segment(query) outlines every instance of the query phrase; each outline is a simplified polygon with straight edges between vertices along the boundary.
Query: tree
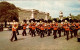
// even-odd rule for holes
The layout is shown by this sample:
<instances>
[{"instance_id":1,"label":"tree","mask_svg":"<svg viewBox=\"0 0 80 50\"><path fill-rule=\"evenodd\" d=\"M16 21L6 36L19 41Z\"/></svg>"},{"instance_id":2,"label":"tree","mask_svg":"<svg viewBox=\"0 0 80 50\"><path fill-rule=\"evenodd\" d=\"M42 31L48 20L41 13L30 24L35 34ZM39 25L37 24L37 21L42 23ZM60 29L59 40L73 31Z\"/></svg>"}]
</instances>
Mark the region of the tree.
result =
<instances>
[{"instance_id":1,"label":"tree","mask_svg":"<svg viewBox=\"0 0 80 50\"><path fill-rule=\"evenodd\" d=\"M12 21L14 18L17 19L16 21L18 21L18 15L18 11L15 5L4 1L2 2L0 2L0 20L1 22L8 21Z\"/></svg>"}]
</instances>

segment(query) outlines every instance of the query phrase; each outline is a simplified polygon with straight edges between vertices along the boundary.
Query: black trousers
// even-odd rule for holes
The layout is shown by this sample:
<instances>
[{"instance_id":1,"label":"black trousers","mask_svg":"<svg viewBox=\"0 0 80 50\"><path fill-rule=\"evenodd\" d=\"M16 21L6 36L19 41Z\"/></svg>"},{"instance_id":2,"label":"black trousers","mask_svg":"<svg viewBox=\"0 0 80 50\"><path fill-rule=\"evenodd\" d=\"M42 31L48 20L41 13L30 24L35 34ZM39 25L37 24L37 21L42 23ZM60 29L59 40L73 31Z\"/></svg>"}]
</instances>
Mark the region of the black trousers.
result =
<instances>
[{"instance_id":1,"label":"black trousers","mask_svg":"<svg viewBox=\"0 0 80 50\"><path fill-rule=\"evenodd\" d=\"M74 31L70 31L71 35L71 38L74 36L72 35Z\"/></svg>"},{"instance_id":2,"label":"black trousers","mask_svg":"<svg viewBox=\"0 0 80 50\"><path fill-rule=\"evenodd\" d=\"M18 36L19 34L18 28L17 27L16 32Z\"/></svg>"},{"instance_id":3,"label":"black trousers","mask_svg":"<svg viewBox=\"0 0 80 50\"><path fill-rule=\"evenodd\" d=\"M39 36L39 30L40 29L36 28L36 32Z\"/></svg>"},{"instance_id":4,"label":"black trousers","mask_svg":"<svg viewBox=\"0 0 80 50\"><path fill-rule=\"evenodd\" d=\"M75 29L74 31L74 35L76 38L78 30L79 29Z\"/></svg>"},{"instance_id":5,"label":"black trousers","mask_svg":"<svg viewBox=\"0 0 80 50\"><path fill-rule=\"evenodd\" d=\"M32 38L34 36L36 36L35 31L36 30L32 30L31 33Z\"/></svg>"},{"instance_id":6,"label":"black trousers","mask_svg":"<svg viewBox=\"0 0 80 50\"><path fill-rule=\"evenodd\" d=\"M65 31L67 36L67 40L69 40L69 31Z\"/></svg>"},{"instance_id":7,"label":"black trousers","mask_svg":"<svg viewBox=\"0 0 80 50\"><path fill-rule=\"evenodd\" d=\"M41 34L41 30L39 28L39 34Z\"/></svg>"},{"instance_id":8,"label":"black trousers","mask_svg":"<svg viewBox=\"0 0 80 50\"><path fill-rule=\"evenodd\" d=\"M53 35L54 33L54 39L57 38L57 33L56 35L57 31L58 30L54 30Z\"/></svg>"},{"instance_id":9,"label":"black trousers","mask_svg":"<svg viewBox=\"0 0 80 50\"><path fill-rule=\"evenodd\" d=\"M51 32L50 28L49 30L48 28L48 36L50 36Z\"/></svg>"},{"instance_id":10,"label":"black trousers","mask_svg":"<svg viewBox=\"0 0 80 50\"><path fill-rule=\"evenodd\" d=\"M64 28L64 37L66 34L66 32Z\"/></svg>"},{"instance_id":11,"label":"black trousers","mask_svg":"<svg viewBox=\"0 0 80 50\"><path fill-rule=\"evenodd\" d=\"M47 31L49 30L45 29L45 34L47 34Z\"/></svg>"},{"instance_id":12,"label":"black trousers","mask_svg":"<svg viewBox=\"0 0 80 50\"><path fill-rule=\"evenodd\" d=\"M33 29L29 28L29 33L31 36L31 30Z\"/></svg>"},{"instance_id":13,"label":"black trousers","mask_svg":"<svg viewBox=\"0 0 80 50\"><path fill-rule=\"evenodd\" d=\"M40 35L39 30L37 27L37 34Z\"/></svg>"},{"instance_id":14,"label":"black trousers","mask_svg":"<svg viewBox=\"0 0 80 50\"><path fill-rule=\"evenodd\" d=\"M53 29L53 28L49 29L51 30L51 34Z\"/></svg>"},{"instance_id":15,"label":"black trousers","mask_svg":"<svg viewBox=\"0 0 80 50\"><path fill-rule=\"evenodd\" d=\"M17 40L16 31L13 31L12 36L10 40L11 40L12 42L14 37L16 41Z\"/></svg>"},{"instance_id":16,"label":"black trousers","mask_svg":"<svg viewBox=\"0 0 80 50\"><path fill-rule=\"evenodd\" d=\"M44 37L44 30L41 30L41 35L40 36L41 38Z\"/></svg>"},{"instance_id":17,"label":"black trousers","mask_svg":"<svg viewBox=\"0 0 80 50\"><path fill-rule=\"evenodd\" d=\"M25 35L26 37L27 34L25 29L24 28L22 35L24 36Z\"/></svg>"},{"instance_id":18,"label":"black trousers","mask_svg":"<svg viewBox=\"0 0 80 50\"><path fill-rule=\"evenodd\" d=\"M62 29L58 30L59 37L61 37L61 30Z\"/></svg>"},{"instance_id":19,"label":"black trousers","mask_svg":"<svg viewBox=\"0 0 80 50\"><path fill-rule=\"evenodd\" d=\"M62 28L61 31L64 32L64 28Z\"/></svg>"}]
</instances>

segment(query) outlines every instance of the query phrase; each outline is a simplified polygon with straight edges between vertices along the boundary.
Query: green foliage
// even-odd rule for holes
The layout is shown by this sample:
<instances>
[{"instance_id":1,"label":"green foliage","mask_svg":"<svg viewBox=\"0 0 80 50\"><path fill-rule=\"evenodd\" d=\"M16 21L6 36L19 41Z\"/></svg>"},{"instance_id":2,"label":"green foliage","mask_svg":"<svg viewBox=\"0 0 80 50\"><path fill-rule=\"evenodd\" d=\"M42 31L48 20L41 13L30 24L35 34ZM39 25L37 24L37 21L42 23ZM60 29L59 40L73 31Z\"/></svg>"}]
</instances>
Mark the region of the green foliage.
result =
<instances>
[{"instance_id":1,"label":"green foliage","mask_svg":"<svg viewBox=\"0 0 80 50\"><path fill-rule=\"evenodd\" d=\"M72 19L75 19L80 20L80 14L76 15L78 16L71 15Z\"/></svg>"},{"instance_id":2,"label":"green foliage","mask_svg":"<svg viewBox=\"0 0 80 50\"><path fill-rule=\"evenodd\" d=\"M18 18L18 11L15 5L12 4L4 1L2 2L0 2L0 21L12 21L15 17Z\"/></svg>"}]
</instances>

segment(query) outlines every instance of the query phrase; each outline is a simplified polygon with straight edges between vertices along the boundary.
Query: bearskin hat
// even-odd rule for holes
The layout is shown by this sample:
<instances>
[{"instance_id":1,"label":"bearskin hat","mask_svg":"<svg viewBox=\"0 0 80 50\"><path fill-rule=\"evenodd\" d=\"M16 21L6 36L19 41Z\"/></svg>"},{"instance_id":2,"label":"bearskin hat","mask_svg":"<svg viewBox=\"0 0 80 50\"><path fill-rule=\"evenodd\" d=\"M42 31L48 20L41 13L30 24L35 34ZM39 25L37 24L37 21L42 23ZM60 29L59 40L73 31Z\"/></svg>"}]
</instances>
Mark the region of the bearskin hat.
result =
<instances>
[{"instance_id":1,"label":"bearskin hat","mask_svg":"<svg viewBox=\"0 0 80 50\"><path fill-rule=\"evenodd\" d=\"M69 23L69 18L64 19L67 20Z\"/></svg>"},{"instance_id":2,"label":"bearskin hat","mask_svg":"<svg viewBox=\"0 0 80 50\"><path fill-rule=\"evenodd\" d=\"M58 23L61 23L61 20L58 20Z\"/></svg>"},{"instance_id":3,"label":"bearskin hat","mask_svg":"<svg viewBox=\"0 0 80 50\"><path fill-rule=\"evenodd\" d=\"M27 23L26 22L28 21L24 19L23 22Z\"/></svg>"},{"instance_id":4,"label":"bearskin hat","mask_svg":"<svg viewBox=\"0 0 80 50\"><path fill-rule=\"evenodd\" d=\"M56 22L57 22L57 19L56 18L52 19Z\"/></svg>"},{"instance_id":5,"label":"bearskin hat","mask_svg":"<svg viewBox=\"0 0 80 50\"><path fill-rule=\"evenodd\" d=\"M73 20L71 19L68 21L71 23L73 23Z\"/></svg>"}]
</instances>

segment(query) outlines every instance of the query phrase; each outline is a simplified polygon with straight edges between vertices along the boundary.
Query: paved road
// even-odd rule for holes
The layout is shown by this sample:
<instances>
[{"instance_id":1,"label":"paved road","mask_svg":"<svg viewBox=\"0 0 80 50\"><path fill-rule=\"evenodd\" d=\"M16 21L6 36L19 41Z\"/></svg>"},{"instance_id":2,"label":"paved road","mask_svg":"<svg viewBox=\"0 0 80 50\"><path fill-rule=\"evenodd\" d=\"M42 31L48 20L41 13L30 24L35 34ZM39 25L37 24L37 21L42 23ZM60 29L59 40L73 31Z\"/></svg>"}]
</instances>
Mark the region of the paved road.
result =
<instances>
[{"instance_id":1,"label":"paved road","mask_svg":"<svg viewBox=\"0 0 80 50\"><path fill-rule=\"evenodd\" d=\"M65 38L67 37L65 36L63 36L59 38L55 39L54 40L53 36L51 36L42 38L38 37L40 36L32 37L28 34L27 36L23 36L21 35L22 31L23 30L19 30L20 35L18 35L18 41L11 42L9 39L11 38L11 34L12 32L10 31L6 31L0 32L0 50L80 50L80 42L77 42L77 38L75 37L67 41ZM27 32L28 32L28 31L27 30Z\"/></svg>"}]
</instances>

